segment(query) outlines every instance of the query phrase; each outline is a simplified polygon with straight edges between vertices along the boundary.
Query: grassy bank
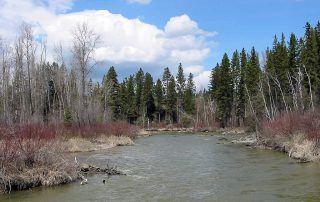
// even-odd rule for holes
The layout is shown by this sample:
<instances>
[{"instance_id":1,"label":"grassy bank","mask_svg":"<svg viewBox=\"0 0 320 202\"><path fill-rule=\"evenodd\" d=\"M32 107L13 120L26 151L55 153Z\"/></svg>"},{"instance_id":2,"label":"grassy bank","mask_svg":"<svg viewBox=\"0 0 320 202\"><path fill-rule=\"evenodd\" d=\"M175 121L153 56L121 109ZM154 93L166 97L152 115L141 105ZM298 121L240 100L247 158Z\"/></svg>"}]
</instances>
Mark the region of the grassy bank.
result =
<instances>
[{"instance_id":1,"label":"grassy bank","mask_svg":"<svg viewBox=\"0 0 320 202\"><path fill-rule=\"evenodd\" d=\"M2 125L0 128L0 193L9 192L19 190L27 189L39 186L50 186L68 183L72 182L78 179L79 175L79 168L74 161L64 158L66 152L74 152L93 151L103 149L107 149L116 146L133 144L132 140L138 135L138 128L124 122L118 122L114 123L100 124L81 126L69 124L67 125L52 125L34 124L12 125Z\"/></svg>"},{"instance_id":2,"label":"grassy bank","mask_svg":"<svg viewBox=\"0 0 320 202\"><path fill-rule=\"evenodd\" d=\"M316 112L294 113L294 112L282 114L272 121L265 121L261 123L259 137L258 135L257 143L259 146L273 149L278 151L285 152L291 157L297 159L304 162L313 161L319 161L320 159L320 112L318 111Z\"/></svg>"}]
</instances>

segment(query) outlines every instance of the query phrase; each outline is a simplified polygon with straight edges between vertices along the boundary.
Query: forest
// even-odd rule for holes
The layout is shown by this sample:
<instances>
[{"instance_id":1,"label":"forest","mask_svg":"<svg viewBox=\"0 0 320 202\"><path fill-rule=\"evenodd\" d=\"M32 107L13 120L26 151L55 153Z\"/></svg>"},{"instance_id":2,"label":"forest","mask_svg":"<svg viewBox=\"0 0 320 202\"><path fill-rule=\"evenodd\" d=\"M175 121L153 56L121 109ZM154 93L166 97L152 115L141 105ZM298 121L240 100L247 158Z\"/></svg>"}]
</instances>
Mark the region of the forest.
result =
<instances>
[{"instance_id":1,"label":"forest","mask_svg":"<svg viewBox=\"0 0 320 202\"><path fill-rule=\"evenodd\" d=\"M280 36L274 36L272 47L259 54L254 47L249 51L243 50L235 50L231 56L224 54L222 61L212 69L210 81L208 88L197 92L193 79L193 73L186 75L182 63L178 65L177 75L173 75L168 67L164 68L162 78L153 78L151 74L140 69L133 75L129 75L123 80L119 82L116 67L110 67L106 72L101 82L93 82L90 76L95 67L94 51L100 37L86 24L80 24L74 29L70 62L65 62L64 54L65 48L60 45L56 45L53 58L55 62L48 62L47 57L46 42L37 40L34 35L32 26L28 24L21 25L20 33L15 42L11 44L1 39L0 86L0 122L4 124L27 123L71 123L79 125L86 125L116 121L124 121L144 127L151 125L156 126L174 124L185 127L240 127L247 126L256 129L262 120L273 121L283 113L316 111L320 101L320 21L314 28L310 23L306 23L304 36L296 36L293 32L287 40L284 34Z\"/></svg>"}]
</instances>

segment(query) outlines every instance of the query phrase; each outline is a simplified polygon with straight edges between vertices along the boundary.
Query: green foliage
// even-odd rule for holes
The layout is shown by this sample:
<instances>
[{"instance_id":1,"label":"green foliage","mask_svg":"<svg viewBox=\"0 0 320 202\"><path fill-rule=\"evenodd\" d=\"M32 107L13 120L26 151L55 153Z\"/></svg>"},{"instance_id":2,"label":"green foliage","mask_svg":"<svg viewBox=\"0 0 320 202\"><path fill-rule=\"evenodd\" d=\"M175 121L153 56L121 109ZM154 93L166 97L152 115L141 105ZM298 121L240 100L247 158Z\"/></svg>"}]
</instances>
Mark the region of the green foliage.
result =
<instances>
[{"instance_id":1,"label":"green foliage","mask_svg":"<svg viewBox=\"0 0 320 202\"><path fill-rule=\"evenodd\" d=\"M66 108L64 111L64 122L67 123L72 123L73 120L72 115L72 114L69 108Z\"/></svg>"},{"instance_id":2,"label":"green foliage","mask_svg":"<svg viewBox=\"0 0 320 202\"><path fill-rule=\"evenodd\" d=\"M176 77L177 82L176 86L177 84L177 92L178 98L182 100L184 95L185 89L185 84L186 80L184 74L182 65L180 62L178 69L178 73Z\"/></svg>"},{"instance_id":3,"label":"green foliage","mask_svg":"<svg viewBox=\"0 0 320 202\"><path fill-rule=\"evenodd\" d=\"M254 96L258 94L258 90L259 78L261 75L261 71L259 62L259 58L257 53L254 47L253 46L245 72L245 84L251 96Z\"/></svg>"},{"instance_id":4,"label":"green foliage","mask_svg":"<svg viewBox=\"0 0 320 202\"><path fill-rule=\"evenodd\" d=\"M217 118L220 120L222 128L226 126L231 116L232 107L233 99L233 82L231 65L228 57L227 54L224 54L221 64L216 66L216 68L212 71L212 75L211 77L212 81L210 82L212 86L211 87L212 94L217 104L217 111L216 109Z\"/></svg>"},{"instance_id":5,"label":"green foliage","mask_svg":"<svg viewBox=\"0 0 320 202\"><path fill-rule=\"evenodd\" d=\"M188 77L186 88L184 96L184 109L186 113L190 114L194 114L195 110L195 85L193 79L193 75L191 72Z\"/></svg>"},{"instance_id":6,"label":"green foliage","mask_svg":"<svg viewBox=\"0 0 320 202\"><path fill-rule=\"evenodd\" d=\"M163 88L162 83L160 79L158 79L154 88L155 103L157 111L159 112L162 108L163 100Z\"/></svg>"},{"instance_id":7,"label":"green foliage","mask_svg":"<svg viewBox=\"0 0 320 202\"><path fill-rule=\"evenodd\" d=\"M170 115L170 121L174 121L175 117L176 109L177 99L176 86L175 79L172 75L169 80L167 92L166 106L166 110Z\"/></svg>"},{"instance_id":8,"label":"green foliage","mask_svg":"<svg viewBox=\"0 0 320 202\"><path fill-rule=\"evenodd\" d=\"M118 120L120 113L119 109L120 111L119 92L119 86L117 76L117 74L114 67L112 66L104 77L103 82L103 91L104 109L110 113L110 119L113 120Z\"/></svg>"},{"instance_id":9,"label":"green foliage","mask_svg":"<svg viewBox=\"0 0 320 202\"><path fill-rule=\"evenodd\" d=\"M241 53L240 54L240 76L239 85L237 89L237 109L236 107L237 124L239 125L244 122L245 114L246 99L245 86L245 76L247 65L247 55L245 49L242 49Z\"/></svg>"},{"instance_id":10,"label":"green foliage","mask_svg":"<svg viewBox=\"0 0 320 202\"><path fill-rule=\"evenodd\" d=\"M144 77L144 73L142 69L140 68L138 72L136 73L135 78L135 100L136 114L139 116L143 115L143 91Z\"/></svg>"},{"instance_id":11,"label":"green foliage","mask_svg":"<svg viewBox=\"0 0 320 202\"><path fill-rule=\"evenodd\" d=\"M310 23L307 23L305 27L306 31L305 32L304 41L304 45L302 53L302 60L304 67L305 65L306 70L310 76L312 86L315 86L315 88L319 88L319 81L320 69L318 66L319 58L318 54L317 39L315 30L311 27ZM308 82L306 77L305 82L306 87L308 87Z\"/></svg>"},{"instance_id":12,"label":"green foliage","mask_svg":"<svg viewBox=\"0 0 320 202\"><path fill-rule=\"evenodd\" d=\"M143 91L143 105L146 107L145 114L152 122L153 118L153 114L154 114L156 109L155 106L153 94L152 89L153 91L153 79L151 75L152 74L146 73L145 75L145 79Z\"/></svg>"}]
</instances>

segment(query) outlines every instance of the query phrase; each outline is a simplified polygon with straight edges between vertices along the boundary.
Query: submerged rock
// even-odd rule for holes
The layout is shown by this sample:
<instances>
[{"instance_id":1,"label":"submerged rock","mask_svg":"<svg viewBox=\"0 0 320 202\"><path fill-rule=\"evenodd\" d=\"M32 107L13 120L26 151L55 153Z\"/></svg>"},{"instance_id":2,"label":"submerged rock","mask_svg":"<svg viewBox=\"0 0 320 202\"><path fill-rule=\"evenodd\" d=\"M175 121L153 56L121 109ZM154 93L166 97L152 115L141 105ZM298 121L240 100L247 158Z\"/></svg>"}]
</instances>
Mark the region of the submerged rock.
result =
<instances>
[{"instance_id":1,"label":"submerged rock","mask_svg":"<svg viewBox=\"0 0 320 202\"><path fill-rule=\"evenodd\" d=\"M222 141L228 141L228 139L224 137L221 137L217 140Z\"/></svg>"}]
</instances>

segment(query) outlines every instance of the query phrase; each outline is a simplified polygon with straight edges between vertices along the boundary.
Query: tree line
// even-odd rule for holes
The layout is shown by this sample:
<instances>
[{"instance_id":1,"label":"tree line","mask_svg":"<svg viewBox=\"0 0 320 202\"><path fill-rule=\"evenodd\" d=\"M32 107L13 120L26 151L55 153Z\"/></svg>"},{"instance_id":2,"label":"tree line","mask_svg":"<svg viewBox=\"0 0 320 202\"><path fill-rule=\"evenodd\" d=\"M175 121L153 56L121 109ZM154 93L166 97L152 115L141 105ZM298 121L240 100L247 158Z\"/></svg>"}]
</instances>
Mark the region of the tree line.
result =
<instances>
[{"instance_id":1,"label":"tree line","mask_svg":"<svg viewBox=\"0 0 320 202\"><path fill-rule=\"evenodd\" d=\"M144 72L141 68L137 73L126 78L120 82L114 67L110 67L103 77L102 82L94 83L89 76L95 66L94 51L99 40L99 36L85 23L77 25L74 30L71 51L71 61L68 67L65 61L63 48L60 44L55 47L54 56L55 62L49 63L47 59L46 41L39 41L34 37L32 26L28 24L22 24L19 35L13 44L9 44L5 40L1 40L0 51L1 55L0 106L0 123L9 123L41 122L46 123L69 123L88 124L101 122L121 120L144 125L148 122L159 122L176 123L183 114L193 115L195 108L195 86L191 72L186 79L181 63L178 68L178 74L174 77L169 68L165 68L162 79L154 80L150 73Z\"/></svg>"},{"instance_id":2,"label":"tree line","mask_svg":"<svg viewBox=\"0 0 320 202\"><path fill-rule=\"evenodd\" d=\"M265 119L272 120L281 113L292 111L302 112L316 109L320 102L320 22L313 28L310 23L306 23L304 36L298 37L292 33L287 42L284 35L274 37L273 46L259 55L254 46L249 52L244 49L235 51L230 58L226 53L220 62L212 70L208 88L197 92L195 86L192 73L186 76L182 64L179 64L177 74L173 75L168 67L164 68L162 78L154 79L151 74L141 69L119 82L116 67L110 67L100 82L93 82L90 76L96 63L94 59L94 51L99 41L99 36L86 24L78 24L74 30L69 62L64 59L64 47L60 44L55 46L53 58L55 62L49 63L47 57L47 46L45 40L39 40L34 36L32 26L27 24L22 25L17 38L14 43L9 43L2 39L0 45L0 123L23 123L28 122L88 124L101 122L122 120L145 126L150 123L181 124L185 126L195 126L199 127L220 126L220 127L254 125L260 120Z\"/></svg>"},{"instance_id":3,"label":"tree line","mask_svg":"<svg viewBox=\"0 0 320 202\"><path fill-rule=\"evenodd\" d=\"M292 32L287 42L283 33L279 40L278 36L274 36L273 46L265 51L260 57L254 47L248 52L243 48L240 53L236 50L229 59L228 55L224 54L222 61L212 70L209 88L208 95L214 99L216 107L216 116L222 127L227 126L238 126L247 125L251 122L256 122L262 119L274 120L275 117L282 113L292 111L303 112L309 110L314 111L320 102L320 22L313 28L310 23L306 23L304 36L299 38Z\"/></svg>"}]
</instances>

